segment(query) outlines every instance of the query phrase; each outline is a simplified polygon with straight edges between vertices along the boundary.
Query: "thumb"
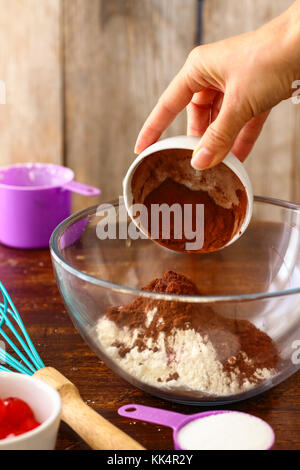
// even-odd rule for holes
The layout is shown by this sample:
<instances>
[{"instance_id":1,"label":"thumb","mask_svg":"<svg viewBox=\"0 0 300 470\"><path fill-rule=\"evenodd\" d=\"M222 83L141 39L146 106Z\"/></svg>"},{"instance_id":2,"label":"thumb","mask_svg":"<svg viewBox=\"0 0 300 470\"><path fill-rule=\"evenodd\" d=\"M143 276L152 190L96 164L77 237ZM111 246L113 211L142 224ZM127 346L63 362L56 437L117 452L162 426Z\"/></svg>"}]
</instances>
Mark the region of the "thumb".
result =
<instances>
[{"instance_id":1,"label":"thumb","mask_svg":"<svg viewBox=\"0 0 300 470\"><path fill-rule=\"evenodd\" d=\"M243 113L240 112L241 108L240 106L235 107L233 103L237 100L231 100L230 97L225 95L221 109L217 117L214 122L210 124L193 153L191 164L194 168L198 170L210 168L216 165L222 161L230 151L239 133L247 121L243 116Z\"/></svg>"}]
</instances>

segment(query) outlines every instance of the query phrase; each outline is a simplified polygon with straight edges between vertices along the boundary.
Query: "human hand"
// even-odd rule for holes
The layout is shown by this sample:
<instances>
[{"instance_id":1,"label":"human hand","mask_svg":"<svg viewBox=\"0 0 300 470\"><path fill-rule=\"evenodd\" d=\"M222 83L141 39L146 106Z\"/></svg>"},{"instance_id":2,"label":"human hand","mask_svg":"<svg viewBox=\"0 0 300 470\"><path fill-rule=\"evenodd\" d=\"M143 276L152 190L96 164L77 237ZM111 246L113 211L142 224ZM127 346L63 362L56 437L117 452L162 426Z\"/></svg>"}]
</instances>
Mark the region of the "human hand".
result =
<instances>
[{"instance_id":1,"label":"human hand","mask_svg":"<svg viewBox=\"0 0 300 470\"><path fill-rule=\"evenodd\" d=\"M137 154L159 139L160 135L170 124L179 112L187 106L188 123L187 134L201 137L193 154L192 165L197 169L209 168L219 163L230 150L242 161L247 157L259 135L271 109L281 101L291 96L293 81L300 77L300 54L298 45L300 37L300 1L298 0L290 8L279 17L255 31L214 43L194 48L183 67L165 91L145 123L138 137L135 149Z\"/></svg>"}]
</instances>

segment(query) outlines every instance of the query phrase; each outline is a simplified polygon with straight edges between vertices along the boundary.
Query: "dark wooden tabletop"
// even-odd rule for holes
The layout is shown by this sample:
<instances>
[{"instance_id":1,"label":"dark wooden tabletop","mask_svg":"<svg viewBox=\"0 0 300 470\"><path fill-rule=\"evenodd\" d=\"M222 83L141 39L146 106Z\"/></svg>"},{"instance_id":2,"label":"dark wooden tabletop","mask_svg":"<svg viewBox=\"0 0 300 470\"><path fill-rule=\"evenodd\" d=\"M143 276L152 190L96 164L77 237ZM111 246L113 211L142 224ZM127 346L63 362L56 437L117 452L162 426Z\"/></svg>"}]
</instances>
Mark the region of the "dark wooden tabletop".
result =
<instances>
[{"instance_id":1,"label":"dark wooden tabletop","mask_svg":"<svg viewBox=\"0 0 300 470\"><path fill-rule=\"evenodd\" d=\"M133 437L149 449L172 449L172 433L169 429L145 423L132 421L118 416L117 410L120 406L130 403L136 403L164 408L189 414L202 410L198 408L172 404L150 396L128 384L105 366L88 347L74 328L58 291L51 264L49 250L27 251L10 249L0 245L0 279L4 283L21 315L30 335L46 365L51 365L58 369L77 385L84 400L107 419ZM299 385L300 371L277 387L259 396L227 408L248 412L263 418L274 428L276 435L275 449L300 449L300 389ZM88 449L87 445L66 425L61 423L57 445L57 449Z\"/></svg>"}]
</instances>

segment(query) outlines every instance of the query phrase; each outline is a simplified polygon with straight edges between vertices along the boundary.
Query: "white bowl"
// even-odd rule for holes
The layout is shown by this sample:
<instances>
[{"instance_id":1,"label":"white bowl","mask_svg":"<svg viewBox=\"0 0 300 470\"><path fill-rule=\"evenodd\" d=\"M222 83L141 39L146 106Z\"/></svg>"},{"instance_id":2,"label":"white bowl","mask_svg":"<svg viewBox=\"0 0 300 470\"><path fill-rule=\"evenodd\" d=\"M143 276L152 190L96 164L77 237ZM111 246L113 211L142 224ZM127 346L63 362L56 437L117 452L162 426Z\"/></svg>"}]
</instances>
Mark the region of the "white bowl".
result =
<instances>
[{"instance_id":1,"label":"white bowl","mask_svg":"<svg viewBox=\"0 0 300 470\"><path fill-rule=\"evenodd\" d=\"M33 377L21 374L5 372L0 372L0 398L3 399L10 397L15 397L24 400L31 408L34 413L35 417L41 424L38 428L24 434L16 437L0 440L0 450L53 450L55 447L60 420L61 406L61 398L57 391L45 383Z\"/></svg>"},{"instance_id":2,"label":"white bowl","mask_svg":"<svg viewBox=\"0 0 300 470\"><path fill-rule=\"evenodd\" d=\"M199 142L199 138L194 136L177 136L164 139L159 141L150 146L141 153L133 162L129 168L123 182L123 195L126 209L131 219L141 232L148 237L148 234L143 229L142 225L138 223L138 218L133 217L132 210L133 199L131 187L132 178L137 168L143 159L152 154L162 150L173 149L181 149L194 150ZM245 231L249 224L252 216L254 195L251 182L247 172L243 164L230 152L222 162L235 173L241 182L245 189L248 201L246 213L241 227L234 236L225 246L228 246L235 242Z\"/></svg>"}]
</instances>

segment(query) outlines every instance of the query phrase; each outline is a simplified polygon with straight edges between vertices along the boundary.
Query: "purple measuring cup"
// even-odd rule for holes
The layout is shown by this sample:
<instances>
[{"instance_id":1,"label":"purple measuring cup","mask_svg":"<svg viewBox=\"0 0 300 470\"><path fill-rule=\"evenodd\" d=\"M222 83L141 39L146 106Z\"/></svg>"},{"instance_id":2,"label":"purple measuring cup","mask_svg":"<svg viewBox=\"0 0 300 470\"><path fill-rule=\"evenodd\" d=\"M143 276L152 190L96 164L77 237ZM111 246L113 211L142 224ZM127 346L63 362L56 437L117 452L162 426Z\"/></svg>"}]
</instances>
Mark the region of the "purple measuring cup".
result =
<instances>
[{"instance_id":1,"label":"purple measuring cup","mask_svg":"<svg viewBox=\"0 0 300 470\"><path fill-rule=\"evenodd\" d=\"M48 247L50 236L56 226L71 214L71 197L72 191L86 196L96 196L100 194L99 189L74 181L74 174L71 169L57 165L40 163L27 163L14 165L0 168L0 242L11 247L27 249L31 249Z\"/></svg>"},{"instance_id":2,"label":"purple measuring cup","mask_svg":"<svg viewBox=\"0 0 300 470\"><path fill-rule=\"evenodd\" d=\"M241 450L245 449L260 450L270 450L274 447L275 437L274 432L270 425L261 419L249 414L241 412L228 410L222 410L208 411L190 415L183 414L152 407L135 404L129 404L119 408L118 413L120 416L156 424L166 426L173 429L174 450ZM236 447L226 444L221 448L217 446L218 439L225 435L228 438L233 436L235 430L228 428L228 423L220 427L220 423L216 423L216 418L222 415L226 418L230 416L241 419L244 421L243 430L235 429L239 436L241 436L241 432L246 431L247 422L251 424L251 433L254 429L264 431L264 438L259 443L259 436L255 435L256 446L252 447L250 442L245 442L245 446L241 445ZM214 421L211 421L212 425L207 428L205 435L205 444L202 449L200 442L199 447L189 446L187 435L183 436L183 429L187 430L190 424L198 422L207 423L209 420L202 421L202 418L214 417ZM212 438L215 444L210 447L207 443L210 430ZM196 428L188 430L193 433L193 438L195 438L196 432ZM224 433L218 436L218 433ZM199 443L201 439L199 436Z\"/></svg>"}]
</instances>

